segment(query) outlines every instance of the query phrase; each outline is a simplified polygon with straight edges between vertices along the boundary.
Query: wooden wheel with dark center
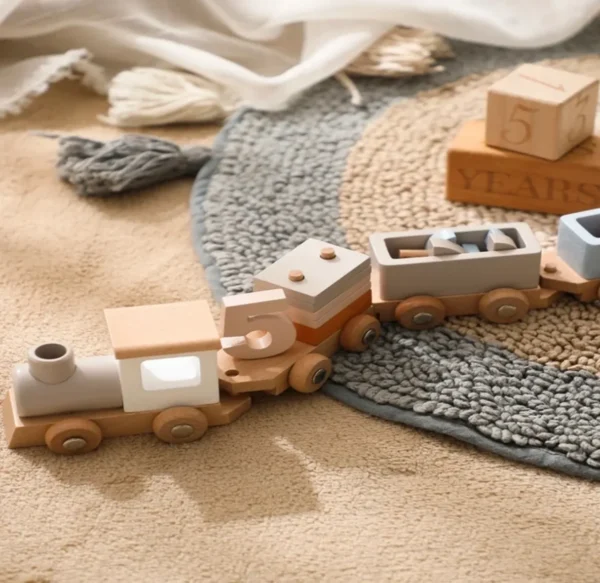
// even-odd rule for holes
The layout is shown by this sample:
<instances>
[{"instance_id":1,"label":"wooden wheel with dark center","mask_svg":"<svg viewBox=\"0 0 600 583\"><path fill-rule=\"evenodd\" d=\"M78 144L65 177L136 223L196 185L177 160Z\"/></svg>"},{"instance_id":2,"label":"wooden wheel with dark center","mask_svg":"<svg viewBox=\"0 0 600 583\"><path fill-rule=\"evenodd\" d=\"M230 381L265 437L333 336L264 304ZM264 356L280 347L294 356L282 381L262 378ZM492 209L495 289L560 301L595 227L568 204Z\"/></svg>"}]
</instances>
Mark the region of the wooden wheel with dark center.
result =
<instances>
[{"instance_id":1,"label":"wooden wheel with dark center","mask_svg":"<svg viewBox=\"0 0 600 583\"><path fill-rule=\"evenodd\" d=\"M441 323L445 319L446 313L446 309L442 301L437 298L429 296L415 296L400 302L395 310L395 317L398 323L405 328L413 330L421 330L433 328Z\"/></svg>"},{"instance_id":2,"label":"wooden wheel with dark center","mask_svg":"<svg viewBox=\"0 0 600 583\"><path fill-rule=\"evenodd\" d=\"M350 319L342 329L340 337L340 344L344 350L352 352L360 352L364 351L380 336L381 330L381 324L376 318L368 314L361 314Z\"/></svg>"},{"instance_id":3,"label":"wooden wheel with dark center","mask_svg":"<svg viewBox=\"0 0 600 583\"><path fill-rule=\"evenodd\" d=\"M301 358L295 363L290 371L288 379L289 385L295 390L302 393L311 393L320 389L330 376L332 371L332 364L330 359L323 355L316 353L311 353Z\"/></svg>"},{"instance_id":4,"label":"wooden wheel with dark center","mask_svg":"<svg viewBox=\"0 0 600 583\"><path fill-rule=\"evenodd\" d=\"M167 443L175 444L192 442L201 438L208 429L208 421L205 415L199 410L193 407L185 407L174 407L164 410L155 417L152 424L153 431L158 438Z\"/></svg>"},{"instance_id":5,"label":"wooden wheel with dark center","mask_svg":"<svg viewBox=\"0 0 600 583\"><path fill-rule=\"evenodd\" d=\"M528 298L524 293L518 290L507 288L500 288L486 293L481 299L479 303L479 313L490 322L501 324L506 324L515 322L520 320L529 312L530 304Z\"/></svg>"},{"instance_id":6,"label":"wooden wheel with dark center","mask_svg":"<svg viewBox=\"0 0 600 583\"><path fill-rule=\"evenodd\" d=\"M50 450L55 453L65 455L72 455L88 453L96 449L100 444L102 440L102 432L99 426L94 422L90 420L82 418L70 418L58 422L50 426L46 432L45 437L45 443Z\"/></svg>"}]
</instances>

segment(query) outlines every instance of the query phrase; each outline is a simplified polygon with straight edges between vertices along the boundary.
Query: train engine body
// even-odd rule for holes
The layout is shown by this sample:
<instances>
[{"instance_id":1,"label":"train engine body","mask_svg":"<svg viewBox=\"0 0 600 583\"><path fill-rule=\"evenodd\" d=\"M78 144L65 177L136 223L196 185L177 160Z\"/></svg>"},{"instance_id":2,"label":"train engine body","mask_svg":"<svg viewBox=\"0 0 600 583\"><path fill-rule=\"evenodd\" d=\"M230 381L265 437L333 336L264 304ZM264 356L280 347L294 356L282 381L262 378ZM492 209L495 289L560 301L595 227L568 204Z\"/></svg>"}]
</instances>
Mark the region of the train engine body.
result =
<instances>
[{"instance_id":1,"label":"train engine body","mask_svg":"<svg viewBox=\"0 0 600 583\"><path fill-rule=\"evenodd\" d=\"M380 322L366 312L370 310L370 260L366 255L310 239L257 276L257 292L224 297L219 331L205 301L113 308L104 311L114 354L76 359L70 347L57 343L42 344L29 350L27 362L14 368L12 389L2 407L7 440L11 448L46 444L52 452L64 454L84 453L95 450L103 438L152 432L166 443L182 443L199 439L209 426L229 424L251 407L250 392L263 391L278 394L291 387L305 393L316 391L326 382L332 371L330 357L339 347L362 352L379 336Z\"/></svg>"},{"instance_id":2,"label":"train engine body","mask_svg":"<svg viewBox=\"0 0 600 583\"><path fill-rule=\"evenodd\" d=\"M27 363L17 365L13 370L13 386L16 410L19 416L26 417L90 410L116 408L121 407L123 403L117 360L112 356L96 356L76 359L71 348L61 343L49 343L34 347L29 350Z\"/></svg>"},{"instance_id":3,"label":"train engine body","mask_svg":"<svg viewBox=\"0 0 600 583\"><path fill-rule=\"evenodd\" d=\"M209 426L229 424L250 408L250 398L243 396L220 396L217 369L217 351L221 347L219 335L207 301L193 301L166 304L108 309L105 313L114 355L76 359L69 346L57 343L39 345L29 351L27 363L16 366L13 373L13 386L3 404L3 413L6 437L10 448L45 445L54 452L63 454L84 453L97 448L103 438L152 432L167 443L182 443L199 439Z\"/></svg>"}]
</instances>

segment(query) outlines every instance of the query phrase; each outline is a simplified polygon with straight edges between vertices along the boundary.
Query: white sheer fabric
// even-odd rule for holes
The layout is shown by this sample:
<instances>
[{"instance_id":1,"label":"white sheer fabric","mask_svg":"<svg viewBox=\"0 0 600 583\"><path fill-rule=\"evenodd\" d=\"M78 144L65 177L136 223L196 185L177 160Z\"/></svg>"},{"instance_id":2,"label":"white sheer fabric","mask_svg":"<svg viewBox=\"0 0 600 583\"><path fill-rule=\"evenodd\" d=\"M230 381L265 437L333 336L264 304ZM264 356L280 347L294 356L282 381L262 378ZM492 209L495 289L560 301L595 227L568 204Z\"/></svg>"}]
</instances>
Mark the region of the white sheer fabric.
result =
<instances>
[{"instance_id":1,"label":"white sheer fabric","mask_svg":"<svg viewBox=\"0 0 600 583\"><path fill-rule=\"evenodd\" d=\"M200 75L225 86L253 106L265 109L278 108L304 89L340 70L395 24L432 30L448 37L510 47L536 47L555 43L574 35L599 12L600 0L500 0L485 2L477 0L297 0L4 0L0 3L0 114L18 110L26 101L44 90L48 82L64 76L80 75L99 92L104 88L101 72L88 61L91 53L94 62L103 66L108 78L116 72L135 66L172 66Z\"/></svg>"}]
</instances>

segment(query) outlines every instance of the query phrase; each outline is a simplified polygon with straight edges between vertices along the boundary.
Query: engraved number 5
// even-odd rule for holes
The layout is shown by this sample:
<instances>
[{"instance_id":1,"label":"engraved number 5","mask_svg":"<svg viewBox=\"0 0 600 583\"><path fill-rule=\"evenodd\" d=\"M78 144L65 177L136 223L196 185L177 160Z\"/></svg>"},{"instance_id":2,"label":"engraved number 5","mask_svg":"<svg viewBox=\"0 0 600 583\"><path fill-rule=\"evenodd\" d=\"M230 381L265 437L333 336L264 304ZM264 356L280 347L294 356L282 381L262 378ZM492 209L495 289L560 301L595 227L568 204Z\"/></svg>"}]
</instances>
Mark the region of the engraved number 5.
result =
<instances>
[{"instance_id":1,"label":"engraved number 5","mask_svg":"<svg viewBox=\"0 0 600 583\"><path fill-rule=\"evenodd\" d=\"M529 141L532 136L532 127L533 115L538 109L520 104L516 104L513 109L510 117L508 121L511 127L503 130L501 138L507 142L514 145L520 145Z\"/></svg>"},{"instance_id":2,"label":"engraved number 5","mask_svg":"<svg viewBox=\"0 0 600 583\"><path fill-rule=\"evenodd\" d=\"M280 354L292 347L296 338L296 329L288 316L284 312L288 306L285 294L282 289L275 289L231 296L223 298L223 306L220 325L221 343L223 350L233 357L243 359L255 359L266 358Z\"/></svg>"}]
</instances>

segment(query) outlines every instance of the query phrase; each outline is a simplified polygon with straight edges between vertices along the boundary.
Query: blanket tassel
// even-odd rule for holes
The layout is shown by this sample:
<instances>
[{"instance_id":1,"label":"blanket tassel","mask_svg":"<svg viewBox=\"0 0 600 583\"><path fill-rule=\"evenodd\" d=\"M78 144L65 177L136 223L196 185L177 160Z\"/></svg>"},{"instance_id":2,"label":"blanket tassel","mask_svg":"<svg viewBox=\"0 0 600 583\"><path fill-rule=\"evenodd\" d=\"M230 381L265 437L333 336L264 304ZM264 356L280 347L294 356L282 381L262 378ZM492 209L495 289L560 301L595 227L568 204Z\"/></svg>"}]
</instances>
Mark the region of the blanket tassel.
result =
<instances>
[{"instance_id":1,"label":"blanket tassel","mask_svg":"<svg viewBox=\"0 0 600 583\"><path fill-rule=\"evenodd\" d=\"M60 178L74 186L81 196L106 196L144 188L181 177L194 177L211 156L211 149L204 146L197 146L182 148L175 143L149 136L130 134L117 139L105 142L73 136L36 132L37 135L58 140L58 159L56 165Z\"/></svg>"}]
</instances>

